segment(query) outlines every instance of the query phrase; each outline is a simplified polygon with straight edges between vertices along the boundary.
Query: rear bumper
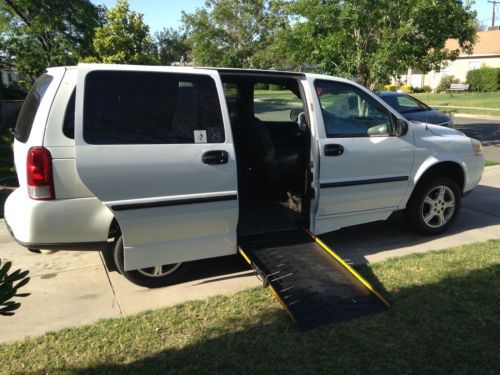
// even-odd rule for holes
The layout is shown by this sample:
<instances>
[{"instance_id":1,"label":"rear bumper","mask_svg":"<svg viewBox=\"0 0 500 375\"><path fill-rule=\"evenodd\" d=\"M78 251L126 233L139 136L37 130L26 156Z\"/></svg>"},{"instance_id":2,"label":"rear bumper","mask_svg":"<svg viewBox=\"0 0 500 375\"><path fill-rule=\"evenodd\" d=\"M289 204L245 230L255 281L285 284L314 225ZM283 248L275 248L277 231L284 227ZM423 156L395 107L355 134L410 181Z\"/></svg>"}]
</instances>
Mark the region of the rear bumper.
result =
<instances>
[{"instance_id":1,"label":"rear bumper","mask_svg":"<svg viewBox=\"0 0 500 375\"><path fill-rule=\"evenodd\" d=\"M109 230L113 217L112 213L96 198L84 198L47 201L36 201L29 198L21 189L16 189L7 199L4 210L5 222L12 237L20 244L25 247L41 249L62 250L101 250L106 244Z\"/></svg>"},{"instance_id":2,"label":"rear bumper","mask_svg":"<svg viewBox=\"0 0 500 375\"><path fill-rule=\"evenodd\" d=\"M20 245L27 248L32 249L58 250L68 250L87 251L92 250L92 251L104 249L107 245L107 242L101 242L79 243L55 243L51 244L47 243L27 243L19 240L15 237L14 233L11 228L7 221L5 221L8 230L12 238Z\"/></svg>"}]
</instances>

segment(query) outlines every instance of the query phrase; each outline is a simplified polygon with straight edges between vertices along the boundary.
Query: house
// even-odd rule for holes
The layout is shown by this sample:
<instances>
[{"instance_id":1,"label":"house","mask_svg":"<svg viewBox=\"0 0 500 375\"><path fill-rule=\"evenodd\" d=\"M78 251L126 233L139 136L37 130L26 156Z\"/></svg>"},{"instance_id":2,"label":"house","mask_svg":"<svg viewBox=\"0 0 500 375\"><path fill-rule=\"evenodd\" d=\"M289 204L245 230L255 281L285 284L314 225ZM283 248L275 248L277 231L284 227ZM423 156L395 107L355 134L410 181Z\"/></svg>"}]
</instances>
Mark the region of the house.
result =
<instances>
[{"instance_id":1,"label":"house","mask_svg":"<svg viewBox=\"0 0 500 375\"><path fill-rule=\"evenodd\" d=\"M483 67L500 67L500 29L494 28L490 30L477 33L477 41L474 47L473 53L470 55L463 53L454 61L450 62L440 71L432 71L426 74L420 71L409 68L407 74L400 77L401 81L413 87L418 87L429 86L434 90L444 76L453 76L462 82L466 81L467 72L476 69ZM446 49L458 49L458 40L451 39L446 42Z\"/></svg>"},{"instance_id":2,"label":"house","mask_svg":"<svg viewBox=\"0 0 500 375\"><path fill-rule=\"evenodd\" d=\"M21 75L19 74L14 66L8 63L3 63L0 67L0 75L1 81L0 83L5 86L9 86L12 82L17 82L22 79Z\"/></svg>"}]
</instances>

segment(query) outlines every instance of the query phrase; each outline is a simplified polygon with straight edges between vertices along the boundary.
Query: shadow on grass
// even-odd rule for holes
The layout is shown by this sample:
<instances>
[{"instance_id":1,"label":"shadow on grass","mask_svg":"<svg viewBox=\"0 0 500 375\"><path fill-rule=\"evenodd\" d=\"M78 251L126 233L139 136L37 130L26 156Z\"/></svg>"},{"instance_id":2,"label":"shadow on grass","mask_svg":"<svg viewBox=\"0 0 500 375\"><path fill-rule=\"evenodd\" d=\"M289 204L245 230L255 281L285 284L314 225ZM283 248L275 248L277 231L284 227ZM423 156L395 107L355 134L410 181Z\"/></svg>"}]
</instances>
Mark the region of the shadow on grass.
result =
<instances>
[{"instance_id":1,"label":"shadow on grass","mask_svg":"<svg viewBox=\"0 0 500 375\"><path fill-rule=\"evenodd\" d=\"M304 332L297 331L280 310L265 309L250 322L240 323L237 329L229 322L222 321L207 327L208 332L193 340L188 346L164 349L156 348L156 353L129 363L105 363L88 368L72 369L77 374L168 373L381 373L500 373L499 351L500 345L500 305L498 301L500 286L500 264L463 275L445 278L436 283L402 289L392 293L393 309L378 315ZM168 336L163 347L168 346Z\"/></svg>"}]
</instances>

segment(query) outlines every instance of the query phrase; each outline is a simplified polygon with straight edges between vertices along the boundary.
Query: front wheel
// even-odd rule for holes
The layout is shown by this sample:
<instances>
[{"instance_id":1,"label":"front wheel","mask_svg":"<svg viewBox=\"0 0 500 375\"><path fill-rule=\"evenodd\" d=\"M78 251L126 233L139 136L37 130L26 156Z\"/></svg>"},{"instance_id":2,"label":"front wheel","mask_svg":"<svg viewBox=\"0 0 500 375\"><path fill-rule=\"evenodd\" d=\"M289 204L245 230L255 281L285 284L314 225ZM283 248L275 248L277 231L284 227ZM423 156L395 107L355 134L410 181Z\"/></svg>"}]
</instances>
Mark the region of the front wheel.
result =
<instances>
[{"instance_id":1,"label":"front wheel","mask_svg":"<svg viewBox=\"0 0 500 375\"><path fill-rule=\"evenodd\" d=\"M409 202L405 211L405 217L410 226L418 232L423 234L432 235L439 234L447 230L453 223L456 219L461 206L461 196L458 184L454 181L448 178L439 178L432 180L422 181L417 187Z\"/></svg>"},{"instance_id":2,"label":"front wheel","mask_svg":"<svg viewBox=\"0 0 500 375\"><path fill-rule=\"evenodd\" d=\"M123 238L121 235L116 242L113 253L114 261L116 266L119 271L126 279L135 284L143 287L152 288L158 288L174 284L180 282L188 271L189 263L178 263L166 265L159 265L152 267L129 271L124 271L124 261Z\"/></svg>"}]
</instances>

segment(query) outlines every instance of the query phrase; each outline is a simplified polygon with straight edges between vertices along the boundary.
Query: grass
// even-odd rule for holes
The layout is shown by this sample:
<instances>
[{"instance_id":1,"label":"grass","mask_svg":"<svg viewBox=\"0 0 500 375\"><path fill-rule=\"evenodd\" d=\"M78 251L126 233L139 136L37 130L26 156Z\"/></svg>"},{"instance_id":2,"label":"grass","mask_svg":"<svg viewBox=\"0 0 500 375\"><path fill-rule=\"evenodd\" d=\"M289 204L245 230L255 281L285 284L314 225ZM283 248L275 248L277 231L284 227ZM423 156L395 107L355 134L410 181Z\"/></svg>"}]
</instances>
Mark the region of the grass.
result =
<instances>
[{"instance_id":1,"label":"grass","mask_svg":"<svg viewBox=\"0 0 500 375\"><path fill-rule=\"evenodd\" d=\"M498 165L500 164L500 162L494 161L496 160L485 159L485 167L491 166Z\"/></svg>"},{"instance_id":2,"label":"grass","mask_svg":"<svg viewBox=\"0 0 500 375\"><path fill-rule=\"evenodd\" d=\"M429 93L411 94L439 111L451 112L476 115L483 115L500 116L500 92L488 93L472 93ZM255 96L259 101L266 102L272 101L285 103L298 101L297 99L291 92L275 90L255 90ZM453 106L476 107L485 108L481 109L453 108Z\"/></svg>"},{"instance_id":3,"label":"grass","mask_svg":"<svg viewBox=\"0 0 500 375\"><path fill-rule=\"evenodd\" d=\"M411 94L414 96L429 105L438 110L445 111L452 111L456 113L459 113L475 115L481 115L500 116L500 92L482 93L467 92L465 93L429 93ZM483 109L455 108L453 106L466 107L479 107Z\"/></svg>"},{"instance_id":4,"label":"grass","mask_svg":"<svg viewBox=\"0 0 500 375\"><path fill-rule=\"evenodd\" d=\"M219 296L203 301L190 302L125 318L103 320L91 325L52 333L7 345L0 345L0 370L10 374L47 373L99 374L148 373L360 373L499 373L500 328L498 294L500 287L500 239L441 251L389 260L360 268L360 272L384 289L393 306L391 310L377 315L304 332L297 331L277 302L263 289L252 289L230 296Z\"/></svg>"}]
</instances>

